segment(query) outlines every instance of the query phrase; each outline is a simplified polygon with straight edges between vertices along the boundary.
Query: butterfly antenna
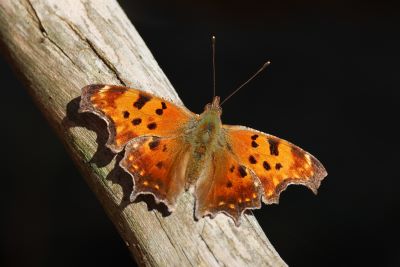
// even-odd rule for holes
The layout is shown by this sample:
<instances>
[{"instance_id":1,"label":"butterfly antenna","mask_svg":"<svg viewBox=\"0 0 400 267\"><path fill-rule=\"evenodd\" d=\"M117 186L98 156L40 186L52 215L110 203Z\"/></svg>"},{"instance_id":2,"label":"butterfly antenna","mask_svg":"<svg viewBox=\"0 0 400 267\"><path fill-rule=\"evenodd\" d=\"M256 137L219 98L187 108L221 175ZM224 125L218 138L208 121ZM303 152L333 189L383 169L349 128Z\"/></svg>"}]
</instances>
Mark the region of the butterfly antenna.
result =
<instances>
[{"instance_id":1,"label":"butterfly antenna","mask_svg":"<svg viewBox=\"0 0 400 267\"><path fill-rule=\"evenodd\" d=\"M252 80L261 72L272 63L270 61L266 61L261 68L246 81L242 84L227 97L222 101L220 105L223 106L221 105L225 102L241 89L243 87Z\"/></svg>"},{"instance_id":2,"label":"butterfly antenna","mask_svg":"<svg viewBox=\"0 0 400 267\"><path fill-rule=\"evenodd\" d=\"M216 39L214 35L212 37L212 61L213 77L213 99L216 95L216 81L215 60L215 45Z\"/></svg>"}]
</instances>

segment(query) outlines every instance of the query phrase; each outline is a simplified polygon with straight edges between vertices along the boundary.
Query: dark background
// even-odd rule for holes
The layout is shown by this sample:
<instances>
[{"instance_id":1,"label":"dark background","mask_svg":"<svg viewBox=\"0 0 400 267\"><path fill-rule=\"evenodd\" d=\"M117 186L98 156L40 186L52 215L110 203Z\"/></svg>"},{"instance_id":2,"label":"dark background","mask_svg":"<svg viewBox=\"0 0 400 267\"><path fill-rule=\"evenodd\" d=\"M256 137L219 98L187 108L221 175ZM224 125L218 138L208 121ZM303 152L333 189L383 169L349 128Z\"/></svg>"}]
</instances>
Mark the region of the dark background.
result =
<instances>
[{"instance_id":1,"label":"dark background","mask_svg":"<svg viewBox=\"0 0 400 267\"><path fill-rule=\"evenodd\" d=\"M262 3L247 1L163 1L119 1L189 109L199 114L212 97L210 35L217 35L217 92L225 97L268 59L273 62L265 72L224 105L223 121L228 124L241 124L270 133L291 141L315 155L325 165L329 174L316 197L304 187L290 187L282 195L280 205L263 206L255 215L272 243L285 261L292 266L351 266L355 265L400 266L399 223L400 179L397 167L399 156L398 142L399 104L400 24L396 19L400 14L398 6L393 3L380 1L270 1ZM0 201L1 266L100 266L130 264L131 258L123 242L68 156L62 145L5 61L0 59L2 101L0 108L2 124L1 135L2 145Z\"/></svg>"}]
</instances>

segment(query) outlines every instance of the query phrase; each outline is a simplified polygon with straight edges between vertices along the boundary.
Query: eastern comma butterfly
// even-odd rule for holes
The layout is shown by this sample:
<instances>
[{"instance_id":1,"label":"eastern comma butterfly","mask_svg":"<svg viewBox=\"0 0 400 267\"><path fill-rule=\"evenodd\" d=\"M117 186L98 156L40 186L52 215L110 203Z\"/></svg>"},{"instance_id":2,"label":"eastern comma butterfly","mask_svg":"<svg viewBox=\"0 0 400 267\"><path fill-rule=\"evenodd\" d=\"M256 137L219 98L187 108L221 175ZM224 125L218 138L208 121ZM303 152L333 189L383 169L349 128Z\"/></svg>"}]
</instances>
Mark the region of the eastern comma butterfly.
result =
<instances>
[{"instance_id":1,"label":"eastern comma butterfly","mask_svg":"<svg viewBox=\"0 0 400 267\"><path fill-rule=\"evenodd\" d=\"M195 210L196 219L208 215L214 217L221 212L231 217L236 225L240 225L241 214L247 209L256 209L261 207L261 199L265 204L278 203L280 193L290 184L303 184L316 193L321 181L328 174L323 166L315 157L289 142L268 134L242 126L223 125L220 118L222 110L219 97L215 96L212 103L206 105L203 113L199 115L193 113L186 108L144 91L120 86L96 84L83 87L79 111L95 113L107 122L109 136L106 146L116 153L125 149L125 154L119 165L133 177L134 185L130 198L131 202L140 194L152 194L158 202L163 202L168 207L169 211L173 211L182 192L192 187L196 199Z\"/></svg>"}]
</instances>

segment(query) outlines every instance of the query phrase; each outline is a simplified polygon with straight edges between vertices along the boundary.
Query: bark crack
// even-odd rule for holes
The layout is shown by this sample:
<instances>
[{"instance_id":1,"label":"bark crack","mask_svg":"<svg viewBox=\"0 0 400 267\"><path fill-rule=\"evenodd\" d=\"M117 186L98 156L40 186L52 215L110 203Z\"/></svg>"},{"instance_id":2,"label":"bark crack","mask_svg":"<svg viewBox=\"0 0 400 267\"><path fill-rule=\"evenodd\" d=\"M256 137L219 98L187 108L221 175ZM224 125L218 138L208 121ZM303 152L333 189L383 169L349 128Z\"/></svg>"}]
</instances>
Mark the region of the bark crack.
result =
<instances>
[{"instance_id":1,"label":"bark crack","mask_svg":"<svg viewBox=\"0 0 400 267\"><path fill-rule=\"evenodd\" d=\"M168 239L171 244L177 252L178 255L179 248L176 247L175 244L171 238L168 233L169 233L165 228L160 219L158 214L155 211L155 216L157 219L161 227ZM189 262L191 265L193 264L189 261ZM185 257L187 258L186 254Z\"/></svg>"},{"instance_id":2,"label":"bark crack","mask_svg":"<svg viewBox=\"0 0 400 267\"><path fill-rule=\"evenodd\" d=\"M32 16L37 23L38 25L38 27L42 34L45 39L46 39L52 44L75 66L79 68L66 52L53 40L50 37L44 26L35 9L30 1L31 0L26 0L26 1L28 4L27 10Z\"/></svg>"},{"instance_id":3,"label":"bark crack","mask_svg":"<svg viewBox=\"0 0 400 267\"><path fill-rule=\"evenodd\" d=\"M185 250L182 249L182 251L184 255L190 264L190 266L194 266L193 267L196 265L193 265L190 259L187 255L185 251Z\"/></svg>"},{"instance_id":4,"label":"bark crack","mask_svg":"<svg viewBox=\"0 0 400 267\"><path fill-rule=\"evenodd\" d=\"M213 257L220 266L225 266L224 264L220 262L209 245L208 244L202 235L200 234L199 236L200 238L206 246L209 251Z\"/></svg>"},{"instance_id":5,"label":"bark crack","mask_svg":"<svg viewBox=\"0 0 400 267\"><path fill-rule=\"evenodd\" d=\"M26 1L28 4L29 8L27 8L28 13L31 13L32 17L34 17L36 21L38 24L39 29L46 38L47 38L47 33L37 13L30 0L26 0Z\"/></svg>"},{"instance_id":6,"label":"bark crack","mask_svg":"<svg viewBox=\"0 0 400 267\"><path fill-rule=\"evenodd\" d=\"M126 86L126 83L123 81L114 65L106 58L100 50L96 48L96 46L77 29L71 23L60 16L55 14L59 19L66 23L69 28L83 41L88 44L88 46L103 63L111 70L122 85ZM75 63L69 56L55 41L51 39L35 9L32 4L30 0L25 0L28 4L28 13L30 13L36 21L39 29L42 33L43 37L47 39L51 43L75 66L79 67Z\"/></svg>"},{"instance_id":7,"label":"bark crack","mask_svg":"<svg viewBox=\"0 0 400 267\"><path fill-rule=\"evenodd\" d=\"M107 59L99 49L97 49L93 42L86 37L85 37L83 33L78 29L69 21L62 17L58 15L55 15L68 26L83 42L87 43L89 47L104 64L111 70L122 85L126 86L126 84L120 76L117 70L113 64Z\"/></svg>"},{"instance_id":8,"label":"bark crack","mask_svg":"<svg viewBox=\"0 0 400 267\"><path fill-rule=\"evenodd\" d=\"M123 86L126 86L125 82L122 79L119 75L117 70L113 64L106 59L102 54L89 39L85 38L86 41L89 46L102 62L114 73L116 77Z\"/></svg>"}]
</instances>

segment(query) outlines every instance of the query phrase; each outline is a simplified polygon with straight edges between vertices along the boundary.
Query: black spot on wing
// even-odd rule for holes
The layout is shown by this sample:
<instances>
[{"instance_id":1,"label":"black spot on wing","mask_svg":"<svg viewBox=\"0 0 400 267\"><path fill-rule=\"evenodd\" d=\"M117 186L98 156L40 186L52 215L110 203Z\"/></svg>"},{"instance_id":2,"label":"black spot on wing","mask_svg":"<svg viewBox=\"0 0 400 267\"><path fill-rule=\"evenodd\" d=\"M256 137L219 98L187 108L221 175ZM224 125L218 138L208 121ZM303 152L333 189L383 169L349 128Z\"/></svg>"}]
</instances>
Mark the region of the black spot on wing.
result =
<instances>
[{"instance_id":1,"label":"black spot on wing","mask_svg":"<svg viewBox=\"0 0 400 267\"><path fill-rule=\"evenodd\" d=\"M163 162L161 161L159 161L156 165L157 168L161 169L163 165Z\"/></svg>"},{"instance_id":2,"label":"black spot on wing","mask_svg":"<svg viewBox=\"0 0 400 267\"><path fill-rule=\"evenodd\" d=\"M239 175L243 178L246 176L247 176L247 174L246 170L244 166L240 165L238 168Z\"/></svg>"},{"instance_id":3,"label":"black spot on wing","mask_svg":"<svg viewBox=\"0 0 400 267\"><path fill-rule=\"evenodd\" d=\"M259 146L258 143L253 140L251 144L253 148L254 147L255 148Z\"/></svg>"},{"instance_id":4,"label":"black spot on wing","mask_svg":"<svg viewBox=\"0 0 400 267\"><path fill-rule=\"evenodd\" d=\"M253 140L255 140L260 136L256 134L252 135L251 138Z\"/></svg>"},{"instance_id":5,"label":"black spot on wing","mask_svg":"<svg viewBox=\"0 0 400 267\"><path fill-rule=\"evenodd\" d=\"M140 118L136 118L132 120L132 124L136 126L137 125L139 125L142 121L142 119Z\"/></svg>"},{"instance_id":6,"label":"black spot on wing","mask_svg":"<svg viewBox=\"0 0 400 267\"><path fill-rule=\"evenodd\" d=\"M232 165L229 170L231 171L229 172L233 172L235 168L235 167L236 166Z\"/></svg>"},{"instance_id":7,"label":"black spot on wing","mask_svg":"<svg viewBox=\"0 0 400 267\"><path fill-rule=\"evenodd\" d=\"M256 164L257 162L256 158L252 155L250 155L249 158L249 162L252 164Z\"/></svg>"},{"instance_id":8,"label":"black spot on wing","mask_svg":"<svg viewBox=\"0 0 400 267\"><path fill-rule=\"evenodd\" d=\"M140 110L147 102L151 100L151 97L149 96L147 96L143 94L139 94L139 98L134 102L133 106Z\"/></svg>"},{"instance_id":9,"label":"black spot on wing","mask_svg":"<svg viewBox=\"0 0 400 267\"><path fill-rule=\"evenodd\" d=\"M156 109L155 113L158 115L162 115L163 113L163 109Z\"/></svg>"},{"instance_id":10,"label":"black spot on wing","mask_svg":"<svg viewBox=\"0 0 400 267\"><path fill-rule=\"evenodd\" d=\"M267 170L267 171L271 169L271 168L268 162L266 161L264 161L263 164L264 169Z\"/></svg>"},{"instance_id":11,"label":"black spot on wing","mask_svg":"<svg viewBox=\"0 0 400 267\"><path fill-rule=\"evenodd\" d=\"M130 114L128 111L124 111L123 114L124 119L125 118L129 118Z\"/></svg>"},{"instance_id":12,"label":"black spot on wing","mask_svg":"<svg viewBox=\"0 0 400 267\"><path fill-rule=\"evenodd\" d=\"M231 181L228 181L226 185L227 188L231 188L233 185Z\"/></svg>"},{"instance_id":13,"label":"black spot on wing","mask_svg":"<svg viewBox=\"0 0 400 267\"><path fill-rule=\"evenodd\" d=\"M154 122L150 123L147 125L147 127L148 129L153 130L157 128L157 124Z\"/></svg>"},{"instance_id":14,"label":"black spot on wing","mask_svg":"<svg viewBox=\"0 0 400 267\"><path fill-rule=\"evenodd\" d=\"M148 144L150 149L153 150L154 150L159 146L160 142L159 138L155 138L157 139L152 139L154 140L148 143L150 144Z\"/></svg>"},{"instance_id":15,"label":"black spot on wing","mask_svg":"<svg viewBox=\"0 0 400 267\"><path fill-rule=\"evenodd\" d=\"M167 109L167 106L165 102L161 102L162 108L163 109Z\"/></svg>"},{"instance_id":16,"label":"black spot on wing","mask_svg":"<svg viewBox=\"0 0 400 267\"><path fill-rule=\"evenodd\" d=\"M277 170L281 169L283 167L281 163L276 163L275 168Z\"/></svg>"},{"instance_id":17,"label":"black spot on wing","mask_svg":"<svg viewBox=\"0 0 400 267\"><path fill-rule=\"evenodd\" d=\"M274 155L277 156L279 155L278 144L279 146L279 141L273 138L268 138L268 142L270 147L270 155Z\"/></svg>"}]
</instances>

